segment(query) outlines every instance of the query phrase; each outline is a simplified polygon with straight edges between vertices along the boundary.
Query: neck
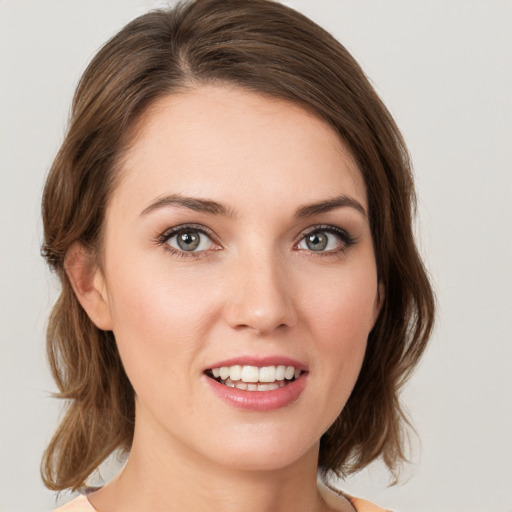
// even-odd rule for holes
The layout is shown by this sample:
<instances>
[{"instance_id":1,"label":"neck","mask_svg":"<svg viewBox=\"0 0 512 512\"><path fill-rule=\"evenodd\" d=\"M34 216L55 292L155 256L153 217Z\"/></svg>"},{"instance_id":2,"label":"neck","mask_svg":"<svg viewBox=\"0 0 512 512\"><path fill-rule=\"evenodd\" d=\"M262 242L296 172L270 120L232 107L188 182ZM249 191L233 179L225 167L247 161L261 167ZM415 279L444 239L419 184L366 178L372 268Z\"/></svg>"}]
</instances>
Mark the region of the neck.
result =
<instances>
[{"instance_id":1,"label":"neck","mask_svg":"<svg viewBox=\"0 0 512 512\"><path fill-rule=\"evenodd\" d=\"M163 450L161 443L152 443L152 436L139 435L137 428L129 458L123 471L115 479L89 498L94 507L102 512L133 511L141 512L159 510L193 510L197 512L216 510L228 512L243 512L317 511L324 510L324 503L317 492L317 477L318 443L291 465L262 470L233 467L218 464L197 454L187 447L168 439Z\"/></svg>"}]
</instances>

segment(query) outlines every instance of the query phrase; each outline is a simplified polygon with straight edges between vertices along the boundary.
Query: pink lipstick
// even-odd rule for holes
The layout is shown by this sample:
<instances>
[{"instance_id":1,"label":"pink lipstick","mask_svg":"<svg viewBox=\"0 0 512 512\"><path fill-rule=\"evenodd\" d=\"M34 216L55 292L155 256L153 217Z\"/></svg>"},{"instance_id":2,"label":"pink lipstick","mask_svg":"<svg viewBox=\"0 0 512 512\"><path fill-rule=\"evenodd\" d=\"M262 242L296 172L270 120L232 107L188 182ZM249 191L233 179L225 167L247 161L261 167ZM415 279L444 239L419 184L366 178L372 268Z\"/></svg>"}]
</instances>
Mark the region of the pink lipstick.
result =
<instances>
[{"instance_id":1,"label":"pink lipstick","mask_svg":"<svg viewBox=\"0 0 512 512\"><path fill-rule=\"evenodd\" d=\"M204 382L216 396L234 407L252 411L268 411L285 407L296 401L304 389L307 382L308 371L305 365L296 360L283 356L260 357L245 356L217 362L210 367L204 370Z\"/></svg>"}]
</instances>

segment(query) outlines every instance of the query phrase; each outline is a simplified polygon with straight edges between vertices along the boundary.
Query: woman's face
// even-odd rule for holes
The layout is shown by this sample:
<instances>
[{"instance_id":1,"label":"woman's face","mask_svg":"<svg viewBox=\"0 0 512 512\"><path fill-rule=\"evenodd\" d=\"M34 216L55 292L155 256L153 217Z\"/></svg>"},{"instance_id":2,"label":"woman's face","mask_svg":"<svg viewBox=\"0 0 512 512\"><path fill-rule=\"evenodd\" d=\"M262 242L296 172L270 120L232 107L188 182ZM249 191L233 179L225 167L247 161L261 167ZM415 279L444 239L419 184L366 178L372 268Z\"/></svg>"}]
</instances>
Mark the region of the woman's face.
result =
<instances>
[{"instance_id":1,"label":"woman's face","mask_svg":"<svg viewBox=\"0 0 512 512\"><path fill-rule=\"evenodd\" d=\"M368 219L365 186L352 156L327 124L296 105L232 87L207 86L164 97L146 114L123 164L119 184L113 193L106 215L102 273L95 276L108 310L108 327L114 332L125 369L136 393L136 443L167 456L168 450L231 467L250 469L275 469L284 467L317 450L319 439L344 407L361 369L367 338L379 313L376 265Z\"/></svg>"}]
</instances>

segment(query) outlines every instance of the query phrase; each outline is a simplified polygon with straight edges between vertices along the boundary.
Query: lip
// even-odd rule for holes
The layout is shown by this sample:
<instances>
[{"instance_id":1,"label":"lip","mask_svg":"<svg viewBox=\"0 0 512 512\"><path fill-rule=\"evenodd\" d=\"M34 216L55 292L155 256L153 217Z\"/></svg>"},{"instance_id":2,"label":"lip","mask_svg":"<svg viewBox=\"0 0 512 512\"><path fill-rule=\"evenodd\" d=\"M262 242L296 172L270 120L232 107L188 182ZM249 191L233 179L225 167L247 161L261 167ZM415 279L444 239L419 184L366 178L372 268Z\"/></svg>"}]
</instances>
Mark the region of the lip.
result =
<instances>
[{"instance_id":1,"label":"lip","mask_svg":"<svg viewBox=\"0 0 512 512\"><path fill-rule=\"evenodd\" d=\"M302 374L299 378L278 389L267 391L248 391L229 387L220 383L204 374L202 376L203 381L216 396L228 404L237 408L249 411L270 411L286 407L296 401L306 386L308 373L307 372Z\"/></svg>"},{"instance_id":2,"label":"lip","mask_svg":"<svg viewBox=\"0 0 512 512\"><path fill-rule=\"evenodd\" d=\"M306 386L308 374L308 369L306 365L295 359L285 356L250 356L240 356L216 362L205 368L204 372L210 369L237 365L262 367L269 366L291 366L303 372L299 378L278 389L267 391L250 391L232 388L220 383L203 373L202 378L205 383L216 396L226 403L237 408L249 411L270 411L286 407L296 401Z\"/></svg>"}]
</instances>

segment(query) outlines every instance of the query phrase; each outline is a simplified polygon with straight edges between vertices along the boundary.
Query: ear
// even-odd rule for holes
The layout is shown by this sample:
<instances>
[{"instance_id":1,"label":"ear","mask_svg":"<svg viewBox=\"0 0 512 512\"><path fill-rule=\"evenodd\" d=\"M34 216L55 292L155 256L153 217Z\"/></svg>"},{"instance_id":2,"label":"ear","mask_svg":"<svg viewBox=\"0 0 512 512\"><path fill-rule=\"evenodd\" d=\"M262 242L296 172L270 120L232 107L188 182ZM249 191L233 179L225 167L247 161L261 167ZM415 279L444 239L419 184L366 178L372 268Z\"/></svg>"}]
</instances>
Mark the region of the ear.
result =
<instances>
[{"instance_id":1,"label":"ear","mask_svg":"<svg viewBox=\"0 0 512 512\"><path fill-rule=\"evenodd\" d=\"M112 322L106 284L102 272L93 262L93 255L82 244L75 242L66 253L64 264L65 269L77 298L91 320L99 329L106 330L112 330Z\"/></svg>"}]
</instances>

